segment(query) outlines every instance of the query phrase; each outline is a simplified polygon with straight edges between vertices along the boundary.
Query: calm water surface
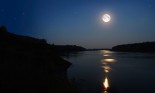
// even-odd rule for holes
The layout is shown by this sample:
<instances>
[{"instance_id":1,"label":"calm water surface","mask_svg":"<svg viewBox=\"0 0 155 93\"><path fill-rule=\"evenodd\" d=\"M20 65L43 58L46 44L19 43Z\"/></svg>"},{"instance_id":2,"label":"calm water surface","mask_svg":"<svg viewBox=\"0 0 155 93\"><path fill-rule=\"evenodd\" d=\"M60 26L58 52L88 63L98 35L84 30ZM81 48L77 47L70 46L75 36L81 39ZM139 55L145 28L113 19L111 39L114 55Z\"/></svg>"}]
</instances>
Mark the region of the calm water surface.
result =
<instances>
[{"instance_id":1,"label":"calm water surface","mask_svg":"<svg viewBox=\"0 0 155 93\"><path fill-rule=\"evenodd\" d=\"M99 51L91 51L81 52L77 54L72 54L72 56L66 60L70 61L70 62L74 64L69 68L68 72L68 76L71 82L75 85L76 85L80 92L81 93L155 93L155 54L143 53L137 53L119 52L115 52L106 50L103 50Z\"/></svg>"}]
</instances>

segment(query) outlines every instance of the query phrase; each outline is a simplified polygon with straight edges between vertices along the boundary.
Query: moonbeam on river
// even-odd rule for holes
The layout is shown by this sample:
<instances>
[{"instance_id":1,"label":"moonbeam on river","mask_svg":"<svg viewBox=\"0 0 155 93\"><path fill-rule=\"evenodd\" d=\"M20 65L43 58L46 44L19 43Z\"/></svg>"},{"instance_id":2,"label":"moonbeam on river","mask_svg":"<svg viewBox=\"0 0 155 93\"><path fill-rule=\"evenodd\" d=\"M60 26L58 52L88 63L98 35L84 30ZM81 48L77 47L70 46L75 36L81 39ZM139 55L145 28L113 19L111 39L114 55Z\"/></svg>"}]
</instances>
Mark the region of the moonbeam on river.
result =
<instances>
[{"instance_id":1,"label":"moonbeam on river","mask_svg":"<svg viewBox=\"0 0 155 93\"><path fill-rule=\"evenodd\" d=\"M68 59L73 65L69 68L68 73L68 77L71 83L76 86L79 92L82 93L155 93L155 88L154 90L155 82L155 54L143 53L115 52L107 50L102 50L100 51L90 51L80 52L76 54L72 54L72 56Z\"/></svg>"}]
</instances>

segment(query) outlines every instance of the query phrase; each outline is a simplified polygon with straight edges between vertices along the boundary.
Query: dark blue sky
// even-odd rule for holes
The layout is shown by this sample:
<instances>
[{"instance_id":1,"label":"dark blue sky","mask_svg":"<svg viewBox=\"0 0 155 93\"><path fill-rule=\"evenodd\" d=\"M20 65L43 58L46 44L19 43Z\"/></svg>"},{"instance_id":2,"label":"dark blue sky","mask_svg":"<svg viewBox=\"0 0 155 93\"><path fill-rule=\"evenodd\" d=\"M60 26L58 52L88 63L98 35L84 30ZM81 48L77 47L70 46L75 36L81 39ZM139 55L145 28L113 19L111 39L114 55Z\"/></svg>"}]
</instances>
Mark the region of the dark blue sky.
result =
<instances>
[{"instance_id":1,"label":"dark blue sky","mask_svg":"<svg viewBox=\"0 0 155 93\"><path fill-rule=\"evenodd\" d=\"M0 25L4 25L7 26L8 30L11 32L22 35L27 35L39 38L46 38L49 43L62 44L66 44L79 45L88 48L110 48L115 45L122 44L140 42L151 41L155 41L155 0L1 0L0 7ZM109 23L104 23L102 20L102 15L106 13L110 14L112 19Z\"/></svg>"}]
</instances>

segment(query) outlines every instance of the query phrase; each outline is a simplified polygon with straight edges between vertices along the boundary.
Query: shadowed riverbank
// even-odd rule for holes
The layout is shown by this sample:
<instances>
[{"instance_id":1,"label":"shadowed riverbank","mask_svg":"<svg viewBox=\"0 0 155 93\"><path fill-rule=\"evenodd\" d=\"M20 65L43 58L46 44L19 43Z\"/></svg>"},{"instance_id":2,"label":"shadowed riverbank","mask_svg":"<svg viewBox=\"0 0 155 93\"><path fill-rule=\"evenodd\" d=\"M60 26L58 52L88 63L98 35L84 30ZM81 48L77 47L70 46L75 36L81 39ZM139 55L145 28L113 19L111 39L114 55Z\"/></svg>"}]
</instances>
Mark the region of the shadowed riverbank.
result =
<instances>
[{"instance_id":1,"label":"shadowed riverbank","mask_svg":"<svg viewBox=\"0 0 155 93\"><path fill-rule=\"evenodd\" d=\"M155 42L145 42L143 43L139 43L127 44L114 46L112 49L114 51L123 51L126 52L124 51L129 52L150 52L155 53Z\"/></svg>"},{"instance_id":2,"label":"shadowed riverbank","mask_svg":"<svg viewBox=\"0 0 155 93\"><path fill-rule=\"evenodd\" d=\"M76 91L74 87L70 84L67 78L67 71L68 67L72 64L60 57L61 53L70 52L76 48L76 51L80 51L82 48L84 51L84 48L75 46L70 46L68 47L52 45L46 43L46 40L42 39L38 39L26 36L21 36L17 35L7 32L6 28L4 27L0 27L0 79L0 91L1 93L6 92L27 93L62 93L60 92L67 93L77 93L74 91ZM65 49L67 48L68 50Z\"/></svg>"}]
</instances>

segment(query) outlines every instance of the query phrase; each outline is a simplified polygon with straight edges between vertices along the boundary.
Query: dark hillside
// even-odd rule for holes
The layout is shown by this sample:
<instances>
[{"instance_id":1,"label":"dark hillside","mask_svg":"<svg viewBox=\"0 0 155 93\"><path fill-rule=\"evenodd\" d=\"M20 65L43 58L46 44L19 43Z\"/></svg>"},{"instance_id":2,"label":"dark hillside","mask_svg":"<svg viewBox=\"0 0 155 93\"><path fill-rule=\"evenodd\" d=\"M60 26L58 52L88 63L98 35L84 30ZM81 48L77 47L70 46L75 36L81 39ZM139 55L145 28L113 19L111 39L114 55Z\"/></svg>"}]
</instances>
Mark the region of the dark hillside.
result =
<instances>
[{"instance_id":1,"label":"dark hillside","mask_svg":"<svg viewBox=\"0 0 155 93\"><path fill-rule=\"evenodd\" d=\"M140 43L128 44L115 46L111 49L114 51L122 51L135 52L155 52L155 42L143 42L145 43Z\"/></svg>"},{"instance_id":2,"label":"dark hillside","mask_svg":"<svg viewBox=\"0 0 155 93\"><path fill-rule=\"evenodd\" d=\"M56 52L52 45L46 43L46 40L42 39L38 39L26 36L22 36L13 34L8 32L7 31L5 27L0 27L0 93L12 92L21 93L71 93L75 93L74 89L73 88L70 84L67 78L67 68L72 64L62 59L60 56L56 55Z\"/></svg>"}]
</instances>

